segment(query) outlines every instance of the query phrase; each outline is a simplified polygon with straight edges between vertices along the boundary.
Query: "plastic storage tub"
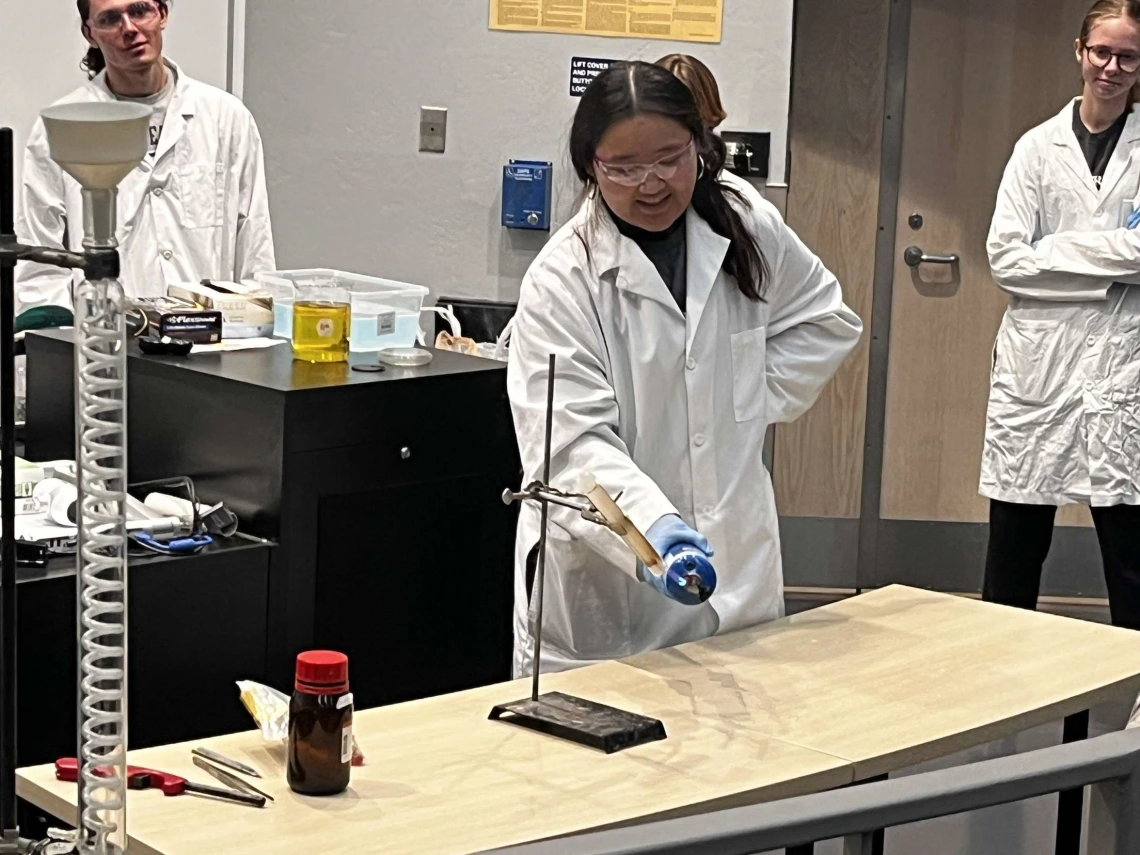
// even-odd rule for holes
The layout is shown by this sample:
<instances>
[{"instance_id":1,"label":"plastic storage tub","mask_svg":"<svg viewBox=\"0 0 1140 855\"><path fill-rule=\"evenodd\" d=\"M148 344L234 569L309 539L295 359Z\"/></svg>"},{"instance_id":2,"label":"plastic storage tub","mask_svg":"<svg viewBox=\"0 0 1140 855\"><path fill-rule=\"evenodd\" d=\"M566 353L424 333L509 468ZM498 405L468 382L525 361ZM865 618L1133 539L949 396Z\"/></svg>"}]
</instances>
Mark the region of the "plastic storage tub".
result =
<instances>
[{"instance_id":1,"label":"plastic storage tub","mask_svg":"<svg viewBox=\"0 0 1140 855\"><path fill-rule=\"evenodd\" d=\"M274 336L292 340L292 313L295 293L298 285L327 284L346 288L350 291L351 314L350 347L351 352L366 352L395 347L410 347L416 344L422 306L429 292L426 287L331 269L284 270L256 274L255 279L271 293L274 299Z\"/></svg>"}]
</instances>

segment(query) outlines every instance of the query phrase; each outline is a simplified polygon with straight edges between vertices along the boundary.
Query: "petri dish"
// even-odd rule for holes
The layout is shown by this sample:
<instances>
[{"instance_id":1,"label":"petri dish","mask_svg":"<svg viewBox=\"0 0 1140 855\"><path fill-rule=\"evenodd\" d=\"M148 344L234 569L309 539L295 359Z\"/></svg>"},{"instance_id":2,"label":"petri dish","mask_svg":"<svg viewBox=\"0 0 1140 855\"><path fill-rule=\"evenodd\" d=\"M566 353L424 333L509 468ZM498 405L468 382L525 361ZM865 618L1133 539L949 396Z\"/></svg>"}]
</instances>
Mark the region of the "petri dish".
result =
<instances>
[{"instance_id":1,"label":"petri dish","mask_svg":"<svg viewBox=\"0 0 1140 855\"><path fill-rule=\"evenodd\" d=\"M378 358L381 363L394 367L418 367L427 365L432 361L433 355L430 351L419 348L388 348L379 351Z\"/></svg>"}]
</instances>

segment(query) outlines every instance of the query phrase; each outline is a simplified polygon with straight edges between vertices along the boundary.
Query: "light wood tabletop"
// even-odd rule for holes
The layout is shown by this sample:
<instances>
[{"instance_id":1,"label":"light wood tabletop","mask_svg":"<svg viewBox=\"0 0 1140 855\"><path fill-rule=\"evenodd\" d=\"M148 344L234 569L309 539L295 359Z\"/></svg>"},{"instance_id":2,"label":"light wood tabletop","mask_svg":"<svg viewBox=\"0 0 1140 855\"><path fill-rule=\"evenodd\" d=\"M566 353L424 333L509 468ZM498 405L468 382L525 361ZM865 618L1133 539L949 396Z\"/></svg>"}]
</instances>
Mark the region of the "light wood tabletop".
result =
<instances>
[{"instance_id":1,"label":"light wood tabletop","mask_svg":"<svg viewBox=\"0 0 1140 855\"><path fill-rule=\"evenodd\" d=\"M749 631L644 655L628 664L673 682L697 681L677 690L691 694L698 709L728 709L746 699L753 726L772 736L848 760L855 764L854 780L864 780L1066 717L1103 701L1133 697L1140 688L1140 632L893 585Z\"/></svg>"},{"instance_id":2,"label":"light wood tabletop","mask_svg":"<svg viewBox=\"0 0 1140 855\"><path fill-rule=\"evenodd\" d=\"M154 792L131 793L127 806L132 855L255 855L294 852L459 855L607 826L706 811L832 788L995 739L1140 689L1140 634L895 586L749 630L627 660L544 677L543 686L662 719L669 739L609 756L486 718L493 704L526 697L530 683L522 681L357 713L354 727L368 765L354 769L350 791L336 798L306 798L290 793L283 779L284 747L249 733L131 753L132 763L215 783L191 763L190 748L199 743L258 767L266 778L256 783L278 799L263 810L187 796L168 798ZM57 782L50 765L19 771L18 795L67 822L74 819L75 785Z\"/></svg>"}]
</instances>

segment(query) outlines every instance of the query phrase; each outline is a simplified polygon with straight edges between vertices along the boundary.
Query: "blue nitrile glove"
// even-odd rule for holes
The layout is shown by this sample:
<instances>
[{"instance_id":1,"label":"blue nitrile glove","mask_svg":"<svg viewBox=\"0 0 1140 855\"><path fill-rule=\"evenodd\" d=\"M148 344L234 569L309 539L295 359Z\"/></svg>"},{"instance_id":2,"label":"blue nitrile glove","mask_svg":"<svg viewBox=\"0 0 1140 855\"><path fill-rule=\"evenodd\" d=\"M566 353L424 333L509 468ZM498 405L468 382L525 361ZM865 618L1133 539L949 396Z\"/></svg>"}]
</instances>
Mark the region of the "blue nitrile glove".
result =
<instances>
[{"instance_id":1,"label":"blue nitrile glove","mask_svg":"<svg viewBox=\"0 0 1140 855\"><path fill-rule=\"evenodd\" d=\"M1140 225L1140 208L1136 208L1128 217L1126 221L1126 228L1133 229Z\"/></svg>"},{"instance_id":2,"label":"blue nitrile glove","mask_svg":"<svg viewBox=\"0 0 1140 855\"><path fill-rule=\"evenodd\" d=\"M644 567L640 568L642 578L665 596L685 605L698 605L706 601L716 589L716 573L709 559L714 554L706 538L686 524L678 515L666 515L652 525L646 534L648 540L665 561L666 571L662 576L658 576Z\"/></svg>"}]
</instances>

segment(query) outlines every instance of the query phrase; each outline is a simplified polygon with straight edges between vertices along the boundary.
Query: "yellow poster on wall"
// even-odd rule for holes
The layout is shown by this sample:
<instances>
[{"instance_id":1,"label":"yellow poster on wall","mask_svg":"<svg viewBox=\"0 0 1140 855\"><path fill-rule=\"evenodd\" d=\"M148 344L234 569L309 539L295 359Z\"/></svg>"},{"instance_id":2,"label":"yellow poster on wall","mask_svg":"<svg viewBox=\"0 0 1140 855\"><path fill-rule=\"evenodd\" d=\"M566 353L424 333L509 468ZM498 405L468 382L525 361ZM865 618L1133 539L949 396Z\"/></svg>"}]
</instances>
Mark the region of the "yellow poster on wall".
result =
<instances>
[{"instance_id":1,"label":"yellow poster on wall","mask_svg":"<svg viewBox=\"0 0 1140 855\"><path fill-rule=\"evenodd\" d=\"M569 34L714 43L721 41L724 0L490 0L490 28L494 30L563 33Z\"/></svg>"}]
</instances>

